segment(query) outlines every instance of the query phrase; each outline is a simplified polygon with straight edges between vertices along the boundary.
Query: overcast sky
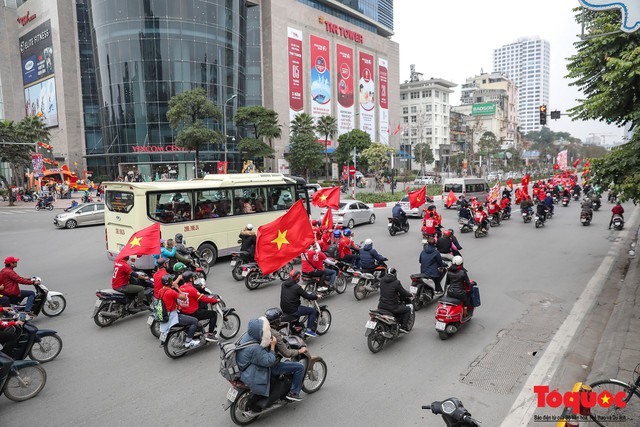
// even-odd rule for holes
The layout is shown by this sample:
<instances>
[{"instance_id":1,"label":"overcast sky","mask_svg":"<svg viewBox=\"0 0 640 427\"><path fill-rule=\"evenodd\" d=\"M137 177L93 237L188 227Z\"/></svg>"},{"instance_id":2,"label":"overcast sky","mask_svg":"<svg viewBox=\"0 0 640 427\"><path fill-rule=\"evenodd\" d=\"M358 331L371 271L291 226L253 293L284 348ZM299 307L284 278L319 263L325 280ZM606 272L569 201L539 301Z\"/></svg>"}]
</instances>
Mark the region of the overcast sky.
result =
<instances>
[{"instance_id":1,"label":"overcast sky","mask_svg":"<svg viewBox=\"0 0 640 427\"><path fill-rule=\"evenodd\" d=\"M537 36L550 42L551 55L550 96L549 110L560 110L564 112L575 105L582 94L565 79L567 58L575 53L573 43L577 41L581 30L574 18L573 8L579 5L578 0L487 0L483 1L473 0L440 1L426 0L394 0L394 20L395 34L392 39L400 44L400 82L410 79L410 64L416 64L416 71L423 73L425 78L443 78L459 85L451 98L451 105L460 105L460 87L467 78L485 72L492 72L492 61L493 49L513 42L519 38ZM614 135L606 137L606 141L620 141L624 130L596 121L589 122L573 121L563 115L561 120L548 120L547 125L551 130L558 132L562 131L584 140L590 133Z\"/></svg>"}]
</instances>

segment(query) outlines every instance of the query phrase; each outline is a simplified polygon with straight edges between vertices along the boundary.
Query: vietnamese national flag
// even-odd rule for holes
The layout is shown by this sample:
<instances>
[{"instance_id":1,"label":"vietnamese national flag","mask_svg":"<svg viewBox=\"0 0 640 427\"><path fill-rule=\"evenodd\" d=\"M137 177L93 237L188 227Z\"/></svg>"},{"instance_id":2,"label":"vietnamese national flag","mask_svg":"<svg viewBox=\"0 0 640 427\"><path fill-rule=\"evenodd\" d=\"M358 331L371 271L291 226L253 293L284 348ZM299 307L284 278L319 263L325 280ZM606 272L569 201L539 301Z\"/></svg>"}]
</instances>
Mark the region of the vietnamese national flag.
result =
<instances>
[{"instance_id":1,"label":"vietnamese national flag","mask_svg":"<svg viewBox=\"0 0 640 427\"><path fill-rule=\"evenodd\" d=\"M322 219L321 226L322 229L328 229L330 230L334 228L333 217L332 209L328 208L325 214Z\"/></svg>"},{"instance_id":2,"label":"vietnamese national flag","mask_svg":"<svg viewBox=\"0 0 640 427\"><path fill-rule=\"evenodd\" d=\"M421 189L408 193L408 196L410 204L410 209L418 208L426 202L426 186L423 186Z\"/></svg>"},{"instance_id":3,"label":"vietnamese national flag","mask_svg":"<svg viewBox=\"0 0 640 427\"><path fill-rule=\"evenodd\" d=\"M314 234L305 209L302 200L298 200L287 212L279 218L258 228L255 252L255 259L264 275L272 273L279 269L306 250L314 241Z\"/></svg>"},{"instance_id":4,"label":"vietnamese national flag","mask_svg":"<svg viewBox=\"0 0 640 427\"><path fill-rule=\"evenodd\" d=\"M590 162L588 159L583 166L584 169L586 169L590 167Z\"/></svg>"},{"instance_id":5,"label":"vietnamese national flag","mask_svg":"<svg viewBox=\"0 0 640 427\"><path fill-rule=\"evenodd\" d=\"M574 169L576 169L580 161L579 157L578 159L576 159L572 166L573 166Z\"/></svg>"},{"instance_id":6,"label":"vietnamese national flag","mask_svg":"<svg viewBox=\"0 0 640 427\"><path fill-rule=\"evenodd\" d=\"M155 223L150 226L138 231L131 236L128 242L119 253L116 259L119 260L125 257L135 255L135 256L161 254L160 242L161 236L159 223Z\"/></svg>"},{"instance_id":7,"label":"vietnamese national flag","mask_svg":"<svg viewBox=\"0 0 640 427\"><path fill-rule=\"evenodd\" d=\"M510 177L506 182L506 186L509 187L510 190L513 190L513 181Z\"/></svg>"},{"instance_id":8,"label":"vietnamese national flag","mask_svg":"<svg viewBox=\"0 0 640 427\"><path fill-rule=\"evenodd\" d=\"M521 183L522 187L528 189L528 187L530 180L530 174L527 174L522 178Z\"/></svg>"},{"instance_id":9,"label":"vietnamese national flag","mask_svg":"<svg viewBox=\"0 0 640 427\"><path fill-rule=\"evenodd\" d=\"M451 189L446 200L446 207L448 208L452 206L457 200L457 198Z\"/></svg>"},{"instance_id":10,"label":"vietnamese national flag","mask_svg":"<svg viewBox=\"0 0 640 427\"><path fill-rule=\"evenodd\" d=\"M523 192L520 188L516 188L515 193L515 204L518 205L519 205L524 198L523 196Z\"/></svg>"},{"instance_id":11,"label":"vietnamese national flag","mask_svg":"<svg viewBox=\"0 0 640 427\"><path fill-rule=\"evenodd\" d=\"M312 198L312 205L322 208L326 207L330 207L335 209L339 209L340 195L340 186L334 186L336 187L322 189L315 192Z\"/></svg>"}]
</instances>

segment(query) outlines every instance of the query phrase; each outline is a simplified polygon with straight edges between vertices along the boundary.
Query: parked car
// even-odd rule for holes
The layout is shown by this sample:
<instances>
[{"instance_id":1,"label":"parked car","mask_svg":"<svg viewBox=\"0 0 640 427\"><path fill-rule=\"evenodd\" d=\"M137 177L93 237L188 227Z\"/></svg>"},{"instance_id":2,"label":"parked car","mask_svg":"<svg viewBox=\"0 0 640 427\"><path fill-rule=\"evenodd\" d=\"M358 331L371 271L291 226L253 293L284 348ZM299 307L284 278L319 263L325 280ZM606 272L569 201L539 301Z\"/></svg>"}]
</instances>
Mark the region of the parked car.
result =
<instances>
[{"instance_id":1,"label":"parked car","mask_svg":"<svg viewBox=\"0 0 640 427\"><path fill-rule=\"evenodd\" d=\"M355 200L350 200L348 201L340 201L339 208L338 210L332 212L334 225L340 225L343 227L351 228L358 224L371 223L372 225L375 221L375 215L373 209L362 202ZM321 215L325 215L327 208L322 208Z\"/></svg>"},{"instance_id":2,"label":"parked car","mask_svg":"<svg viewBox=\"0 0 640 427\"><path fill-rule=\"evenodd\" d=\"M66 228L71 229L81 225L85 225L104 224L104 203L99 203L87 203L81 204L67 211L56 215L53 221L54 225L59 228Z\"/></svg>"},{"instance_id":3,"label":"parked car","mask_svg":"<svg viewBox=\"0 0 640 427\"><path fill-rule=\"evenodd\" d=\"M423 218L425 214L426 202L431 203L434 201L428 195L426 201L421 206L411 209L410 208L409 196L405 195L400 201L400 205L407 215L409 217L414 217Z\"/></svg>"},{"instance_id":4,"label":"parked car","mask_svg":"<svg viewBox=\"0 0 640 427\"><path fill-rule=\"evenodd\" d=\"M414 181L414 185L431 185L435 184L435 180L433 177L429 176L417 176L415 180Z\"/></svg>"}]
</instances>

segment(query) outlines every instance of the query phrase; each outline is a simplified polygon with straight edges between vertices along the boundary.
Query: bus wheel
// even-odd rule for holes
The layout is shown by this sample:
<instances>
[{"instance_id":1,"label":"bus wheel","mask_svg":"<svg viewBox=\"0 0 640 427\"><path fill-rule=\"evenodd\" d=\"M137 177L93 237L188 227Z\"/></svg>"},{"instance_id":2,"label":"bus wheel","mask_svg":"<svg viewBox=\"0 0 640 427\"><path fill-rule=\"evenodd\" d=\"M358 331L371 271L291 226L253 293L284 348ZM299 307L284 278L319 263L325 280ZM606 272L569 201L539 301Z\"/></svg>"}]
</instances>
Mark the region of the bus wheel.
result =
<instances>
[{"instance_id":1,"label":"bus wheel","mask_svg":"<svg viewBox=\"0 0 640 427\"><path fill-rule=\"evenodd\" d=\"M198 251L203 259L207 262L209 266L215 264L218 255L217 250L213 245L206 243L199 246Z\"/></svg>"}]
</instances>

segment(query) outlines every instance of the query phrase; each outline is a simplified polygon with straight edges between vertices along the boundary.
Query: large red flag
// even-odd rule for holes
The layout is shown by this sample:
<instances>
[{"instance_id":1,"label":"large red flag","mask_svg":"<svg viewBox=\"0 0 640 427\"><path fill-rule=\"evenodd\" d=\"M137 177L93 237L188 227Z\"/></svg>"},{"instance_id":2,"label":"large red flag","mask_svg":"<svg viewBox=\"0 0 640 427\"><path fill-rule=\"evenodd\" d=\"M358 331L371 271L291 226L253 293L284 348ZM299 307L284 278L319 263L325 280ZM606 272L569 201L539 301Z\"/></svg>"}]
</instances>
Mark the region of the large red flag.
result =
<instances>
[{"instance_id":1,"label":"large red flag","mask_svg":"<svg viewBox=\"0 0 640 427\"><path fill-rule=\"evenodd\" d=\"M457 200L457 198L451 189L446 200L446 207L448 208L452 206Z\"/></svg>"},{"instance_id":2,"label":"large red flag","mask_svg":"<svg viewBox=\"0 0 640 427\"><path fill-rule=\"evenodd\" d=\"M269 274L277 270L306 250L314 241L314 234L305 209L302 200L298 200L284 215L272 222L258 227L255 254L255 258L263 274Z\"/></svg>"},{"instance_id":3,"label":"large red flag","mask_svg":"<svg viewBox=\"0 0 640 427\"><path fill-rule=\"evenodd\" d=\"M590 166L590 161L588 160L584 163L583 167L584 169L588 169Z\"/></svg>"},{"instance_id":4,"label":"large red flag","mask_svg":"<svg viewBox=\"0 0 640 427\"><path fill-rule=\"evenodd\" d=\"M329 230L334 228L333 217L332 209L328 208L325 214L322 219L321 226L322 229L329 229Z\"/></svg>"},{"instance_id":5,"label":"large red flag","mask_svg":"<svg viewBox=\"0 0 640 427\"><path fill-rule=\"evenodd\" d=\"M506 186L509 187L510 190L513 190L513 179L509 178L506 182Z\"/></svg>"},{"instance_id":6,"label":"large red flag","mask_svg":"<svg viewBox=\"0 0 640 427\"><path fill-rule=\"evenodd\" d=\"M520 188L516 188L515 193L515 204L519 205L523 199L523 193L521 189Z\"/></svg>"},{"instance_id":7,"label":"large red flag","mask_svg":"<svg viewBox=\"0 0 640 427\"><path fill-rule=\"evenodd\" d=\"M119 253L116 259L119 260L127 256L131 256L152 255L160 253L160 240L161 236L159 223L155 223L150 226L138 231L132 235L128 242Z\"/></svg>"},{"instance_id":8,"label":"large red flag","mask_svg":"<svg viewBox=\"0 0 640 427\"><path fill-rule=\"evenodd\" d=\"M410 205L410 209L418 208L426 202L426 186L424 186L420 189L409 193L408 194Z\"/></svg>"},{"instance_id":9,"label":"large red flag","mask_svg":"<svg viewBox=\"0 0 640 427\"><path fill-rule=\"evenodd\" d=\"M576 159L572 165L574 169L576 169L580 161L579 157L578 159Z\"/></svg>"},{"instance_id":10,"label":"large red flag","mask_svg":"<svg viewBox=\"0 0 640 427\"><path fill-rule=\"evenodd\" d=\"M527 188L528 191L528 187L530 180L530 174L528 174L524 176L521 181L521 184L523 188Z\"/></svg>"},{"instance_id":11,"label":"large red flag","mask_svg":"<svg viewBox=\"0 0 640 427\"><path fill-rule=\"evenodd\" d=\"M339 209L340 195L340 186L334 186L336 187L322 189L315 192L312 198L312 205L322 208L326 207L330 207L335 209Z\"/></svg>"}]
</instances>

